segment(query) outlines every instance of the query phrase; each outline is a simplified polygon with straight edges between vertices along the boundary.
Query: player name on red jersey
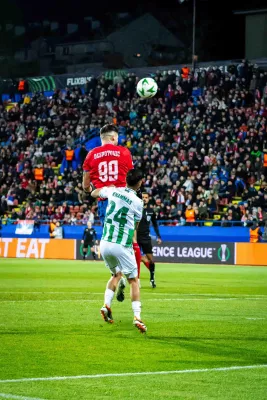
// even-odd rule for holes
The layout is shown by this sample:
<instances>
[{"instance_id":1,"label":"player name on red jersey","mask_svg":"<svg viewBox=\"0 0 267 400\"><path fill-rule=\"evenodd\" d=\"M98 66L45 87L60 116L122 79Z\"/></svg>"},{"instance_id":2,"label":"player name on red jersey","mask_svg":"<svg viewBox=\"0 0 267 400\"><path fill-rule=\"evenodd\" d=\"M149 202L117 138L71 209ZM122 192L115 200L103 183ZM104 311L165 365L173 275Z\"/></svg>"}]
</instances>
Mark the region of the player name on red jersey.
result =
<instances>
[{"instance_id":1,"label":"player name on red jersey","mask_svg":"<svg viewBox=\"0 0 267 400\"><path fill-rule=\"evenodd\" d=\"M120 157L120 151L106 150L107 151L103 151L99 153L95 153L94 155L94 159L96 159L104 157L111 156Z\"/></svg>"}]
</instances>

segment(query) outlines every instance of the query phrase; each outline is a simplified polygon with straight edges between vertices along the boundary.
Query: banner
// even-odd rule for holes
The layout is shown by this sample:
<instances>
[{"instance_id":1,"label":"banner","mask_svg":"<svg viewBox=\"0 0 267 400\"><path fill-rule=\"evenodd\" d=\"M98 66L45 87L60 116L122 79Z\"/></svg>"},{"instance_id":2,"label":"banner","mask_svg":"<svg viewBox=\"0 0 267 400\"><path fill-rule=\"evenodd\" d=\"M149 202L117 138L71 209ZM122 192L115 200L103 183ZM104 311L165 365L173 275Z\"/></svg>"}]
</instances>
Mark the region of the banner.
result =
<instances>
[{"instance_id":1,"label":"banner","mask_svg":"<svg viewBox=\"0 0 267 400\"><path fill-rule=\"evenodd\" d=\"M58 89L65 89L66 87L83 86L83 88L86 84L88 80L89 82L91 79L91 75L86 76L64 75L54 76L55 83Z\"/></svg>"},{"instance_id":2,"label":"banner","mask_svg":"<svg viewBox=\"0 0 267 400\"><path fill-rule=\"evenodd\" d=\"M19 220L17 225L16 226L15 234L20 235L30 235L33 233L34 225L34 220Z\"/></svg>"},{"instance_id":3,"label":"banner","mask_svg":"<svg viewBox=\"0 0 267 400\"><path fill-rule=\"evenodd\" d=\"M236 264L238 265L261 266L267 266L267 244L265 243L236 243Z\"/></svg>"},{"instance_id":4,"label":"banner","mask_svg":"<svg viewBox=\"0 0 267 400\"><path fill-rule=\"evenodd\" d=\"M160 245L153 241L153 254L157 262L181 263L194 264L227 264L231 265L235 264L235 243L215 243L199 242L201 243L193 242L164 242Z\"/></svg>"},{"instance_id":5,"label":"banner","mask_svg":"<svg viewBox=\"0 0 267 400\"><path fill-rule=\"evenodd\" d=\"M2 238L0 241L0 257L7 258L23 258L46 259L62 259L75 260L75 242L77 241L70 239L31 239L21 238L17 239L13 238Z\"/></svg>"},{"instance_id":6,"label":"banner","mask_svg":"<svg viewBox=\"0 0 267 400\"><path fill-rule=\"evenodd\" d=\"M55 80L53 76L46 76L48 77L43 76L43 77L32 78L28 78L27 80L29 85L29 88L30 92L34 92L53 91L56 87L56 85Z\"/></svg>"},{"instance_id":7,"label":"banner","mask_svg":"<svg viewBox=\"0 0 267 400\"><path fill-rule=\"evenodd\" d=\"M76 259L79 260L83 260L83 245L81 241L82 240L76 240ZM94 248L95 254L96 252L97 260L102 260L102 258L100 253L100 249L99 245L95 245ZM93 260L93 258L91 254L91 250L89 246L88 248L86 258L88 260Z\"/></svg>"}]
</instances>

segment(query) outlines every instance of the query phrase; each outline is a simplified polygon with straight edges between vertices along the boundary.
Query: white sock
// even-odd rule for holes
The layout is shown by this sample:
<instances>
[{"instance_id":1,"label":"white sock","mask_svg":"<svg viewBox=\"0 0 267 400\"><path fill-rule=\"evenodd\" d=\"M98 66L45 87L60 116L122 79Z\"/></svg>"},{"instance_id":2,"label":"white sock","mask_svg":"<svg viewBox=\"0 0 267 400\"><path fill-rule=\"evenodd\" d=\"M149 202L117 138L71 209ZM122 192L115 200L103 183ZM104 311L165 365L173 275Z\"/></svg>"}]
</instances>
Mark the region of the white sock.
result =
<instances>
[{"instance_id":1,"label":"white sock","mask_svg":"<svg viewBox=\"0 0 267 400\"><path fill-rule=\"evenodd\" d=\"M139 301L132 301L132 309L134 313L134 316L139 319L141 319L140 315L141 313L141 302Z\"/></svg>"},{"instance_id":2,"label":"white sock","mask_svg":"<svg viewBox=\"0 0 267 400\"><path fill-rule=\"evenodd\" d=\"M111 303L113 299L115 292L110 289L107 288L105 291L104 300L104 304L108 306L109 308L111 305Z\"/></svg>"}]
</instances>

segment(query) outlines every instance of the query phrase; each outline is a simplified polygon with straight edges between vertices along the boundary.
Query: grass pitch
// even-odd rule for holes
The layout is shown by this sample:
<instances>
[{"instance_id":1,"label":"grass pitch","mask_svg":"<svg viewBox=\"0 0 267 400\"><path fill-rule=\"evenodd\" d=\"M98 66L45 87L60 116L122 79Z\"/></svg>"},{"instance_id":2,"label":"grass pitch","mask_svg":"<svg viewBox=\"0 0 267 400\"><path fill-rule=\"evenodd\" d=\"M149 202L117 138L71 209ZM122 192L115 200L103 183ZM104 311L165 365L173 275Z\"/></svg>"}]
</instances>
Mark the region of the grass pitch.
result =
<instances>
[{"instance_id":1,"label":"grass pitch","mask_svg":"<svg viewBox=\"0 0 267 400\"><path fill-rule=\"evenodd\" d=\"M157 287L154 291L149 285L147 270L143 267L141 276L142 316L148 328L147 335L141 335L132 325L132 314L127 287L125 303L113 302L114 325L105 324L100 317L99 310L103 303L103 294L109 274L102 262L60 261L13 259L0 259L0 398L11 399L40 400L139 399L179 399L183 400L222 399L266 400L267 393L267 268L162 264L157 265ZM132 375L130 373L167 371L161 375ZM21 378L41 378L45 377L62 377L55 380L21 380ZM234 366L257 366L252 369L228 369ZM114 376L101 376L107 374L126 374L130 375ZM90 375L102 375L97 378Z\"/></svg>"}]
</instances>

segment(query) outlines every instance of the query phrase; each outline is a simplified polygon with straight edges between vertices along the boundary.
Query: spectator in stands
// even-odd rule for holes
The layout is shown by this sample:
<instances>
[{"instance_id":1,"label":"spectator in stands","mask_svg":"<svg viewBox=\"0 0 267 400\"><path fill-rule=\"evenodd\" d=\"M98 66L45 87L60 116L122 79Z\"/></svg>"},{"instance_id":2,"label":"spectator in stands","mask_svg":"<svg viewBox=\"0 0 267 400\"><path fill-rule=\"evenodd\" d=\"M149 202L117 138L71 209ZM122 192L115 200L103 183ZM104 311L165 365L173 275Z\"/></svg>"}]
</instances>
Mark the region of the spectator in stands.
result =
<instances>
[{"instance_id":1,"label":"spectator in stands","mask_svg":"<svg viewBox=\"0 0 267 400\"><path fill-rule=\"evenodd\" d=\"M70 147L72 146L68 146L66 150L65 151L65 155L67 163L67 169L71 169L72 167L72 162L74 158L74 150Z\"/></svg>"},{"instance_id":2,"label":"spectator in stands","mask_svg":"<svg viewBox=\"0 0 267 400\"><path fill-rule=\"evenodd\" d=\"M195 210L193 209L191 204L189 204L186 209L185 214L187 224L188 223L194 222L195 220Z\"/></svg>"},{"instance_id":3,"label":"spectator in stands","mask_svg":"<svg viewBox=\"0 0 267 400\"><path fill-rule=\"evenodd\" d=\"M53 231L50 236L52 238L59 239L63 239L63 231L62 226L61 226L59 221L57 221L55 225L55 227Z\"/></svg>"},{"instance_id":4,"label":"spectator in stands","mask_svg":"<svg viewBox=\"0 0 267 400\"><path fill-rule=\"evenodd\" d=\"M267 75L257 67L253 68L245 60L239 66L229 67L229 71L225 73L213 68L190 75L190 71L183 70L183 77L172 73L156 73L160 93L148 102L141 101L136 97L135 86L137 77L130 75L118 83L99 78L88 82L86 95L77 88L68 89L66 93L56 92L52 99L47 99L41 94L35 94L31 99L13 107L10 102L1 110L0 131L0 188L1 204L7 204L7 195L13 204L9 206L9 217L17 205L23 211L23 202L31 199L32 207L24 213L29 218L36 214L35 205L39 206L42 217L50 220L60 215L64 222L82 223L86 210L80 208L84 201L88 204L90 199L84 199L80 191L81 173L80 166L92 141L96 139L103 124L115 120L120 130L120 139L132 152L134 165L142 168L146 176L144 185L155 199L155 208L160 199L158 214L159 219L175 218L175 207L180 219L185 219L185 204L191 205L197 219L204 217L201 200L207 206L209 217L226 207L232 209L232 220L241 220L243 214L238 212L244 204L231 205L232 200L237 198L242 203L247 200L250 215L254 207L261 207L265 213L264 190L267 185L266 179L267 165L267 137L266 128L267 114L266 93ZM58 207L64 202L74 209L61 212ZM0 207L2 215L7 211Z\"/></svg>"}]
</instances>

